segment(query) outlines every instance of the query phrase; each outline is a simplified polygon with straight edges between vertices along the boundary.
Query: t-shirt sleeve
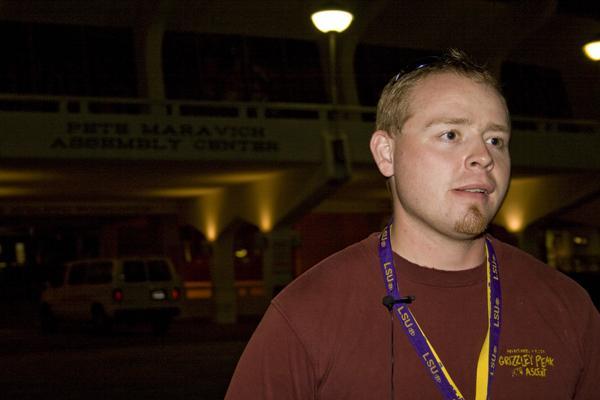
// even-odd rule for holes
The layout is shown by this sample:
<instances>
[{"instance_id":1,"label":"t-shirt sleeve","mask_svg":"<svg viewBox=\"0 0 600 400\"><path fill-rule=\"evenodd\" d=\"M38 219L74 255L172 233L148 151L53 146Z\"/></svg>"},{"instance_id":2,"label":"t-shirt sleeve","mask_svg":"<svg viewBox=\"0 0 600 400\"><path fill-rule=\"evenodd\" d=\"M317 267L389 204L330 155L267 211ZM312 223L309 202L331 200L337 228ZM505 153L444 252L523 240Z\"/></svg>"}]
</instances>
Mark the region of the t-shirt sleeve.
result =
<instances>
[{"instance_id":1,"label":"t-shirt sleeve","mask_svg":"<svg viewBox=\"0 0 600 400\"><path fill-rule=\"evenodd\" d=\"M304 345L283 314L273 303L268 309L247 345L238 363L225 396L225 400L250 399L294 399L303 400L315 398L315 389L314 368Z\"/></svg>"},{"instance_id":2,"label":"t-shirt sleeve","mask_svg":"<svg viewBox=\"0 0 600 400\"><path fill-rule=\"evenodd\" d=\"M575 400L585 400L598 398L598 383L600 380L600 315L598 311L594 306L590 304L588 322L583 336L582 351L584 362L584 366L577 385Z\"/></svg>"}]
</instances>

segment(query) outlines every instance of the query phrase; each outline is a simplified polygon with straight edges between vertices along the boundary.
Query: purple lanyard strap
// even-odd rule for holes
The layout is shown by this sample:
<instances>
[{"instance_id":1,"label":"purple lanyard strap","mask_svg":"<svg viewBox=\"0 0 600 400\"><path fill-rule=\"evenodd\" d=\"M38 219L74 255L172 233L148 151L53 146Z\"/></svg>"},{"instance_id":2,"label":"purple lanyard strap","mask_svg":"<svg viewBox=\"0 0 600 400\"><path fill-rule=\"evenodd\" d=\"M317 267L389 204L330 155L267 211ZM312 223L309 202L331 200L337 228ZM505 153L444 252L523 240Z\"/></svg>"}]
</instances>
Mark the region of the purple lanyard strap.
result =
<instances>
[{"instance_id":1,"label":"purple lanyard strap","mask_svg":"<svg viewBox=\"0 0 600 400\"><path fill-rule=\"evenodd\" d=\"M487 261L487 277L488 329L484 343L482 347L477 368L476 400L489 400L492 380L495 371L501 324L501 309L502 305L498 263L493 247L489 239L485 238ZM465 400L413 315L407 304L393 304L393 311L414 348L434 382L447 400ZM379 244L379 252L380 264L384 279L387 295L397 299L401 298L399 291L393 259L390 236L390 222L381 233Z\"/></svg>"}]
</instances>

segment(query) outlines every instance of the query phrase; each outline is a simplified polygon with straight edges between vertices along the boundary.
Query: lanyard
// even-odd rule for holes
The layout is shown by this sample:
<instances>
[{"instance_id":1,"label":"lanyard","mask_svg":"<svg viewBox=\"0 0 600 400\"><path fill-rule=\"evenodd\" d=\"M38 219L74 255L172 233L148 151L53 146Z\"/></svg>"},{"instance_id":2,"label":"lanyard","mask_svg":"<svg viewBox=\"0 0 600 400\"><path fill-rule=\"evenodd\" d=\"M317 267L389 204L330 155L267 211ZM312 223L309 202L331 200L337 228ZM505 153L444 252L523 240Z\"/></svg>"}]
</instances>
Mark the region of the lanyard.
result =
<instances>
[{"instance_id":1,"label":"lanyard","mask_svg":"<svg viewBox=\"0 0 600 400\"><path fill-rule=\"evenodd\" d=\"M501 320L501 295L498 262L492 245L488 238L485 238L487 265L487 303L488 325L487 333L480 353L477 366L476 389L476 400L486 400L490 398L490 389L495 370L499 340ZM407 304L394 304L393 309L395 314L413 346L433 380L446 398L450 400L464 400L464 398L413 315ZM379 244L379 258L387 294L398 300L400 297L393 260L393 255L390 238L390 222L381 233Z\"/></svg>"}]
</instances>

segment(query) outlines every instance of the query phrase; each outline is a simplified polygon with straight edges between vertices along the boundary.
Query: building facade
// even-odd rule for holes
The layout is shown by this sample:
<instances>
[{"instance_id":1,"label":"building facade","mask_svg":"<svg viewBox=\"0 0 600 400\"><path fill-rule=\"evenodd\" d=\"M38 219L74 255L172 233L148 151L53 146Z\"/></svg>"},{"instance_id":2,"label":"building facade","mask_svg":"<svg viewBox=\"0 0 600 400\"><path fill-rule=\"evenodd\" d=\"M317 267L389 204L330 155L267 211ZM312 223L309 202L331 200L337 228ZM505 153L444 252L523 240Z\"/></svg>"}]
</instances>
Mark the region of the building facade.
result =
<instances>
[{"instance_id":1,"label":"building facade","mask_svg":"<svg viewBox=\"0 0 600 400\"><path fill-rule=\"evenodd\" d=\"M600 30L598 19L563 2L545 1L535 3L474 1L453 5L439 1L409 2L395 1L347 2L356 16L350 29L337 37L338 50L334 65L340 104L331 104L329 83L331 69L326 38L311 25L309 15L317 4L301 1L185 1L23 1L0 4L3 56L0 65L0 241L0 278L4 293L33 297L50 271L62 262L82 257L161 253L172 258L186 283L189 312L228 324L241 315L261 313L274 293L321 258L381 228L391 211L385 184L373 164L368 146L374 120L374 105L385 82L412 59L451 47L461 47L489 65L501 82L513 117L513 182L506 201L490 230L588 284L598 278L600 251L599 149L600 145L599 66L584 58L579 43Z\"/></svg>"}]
</instances>

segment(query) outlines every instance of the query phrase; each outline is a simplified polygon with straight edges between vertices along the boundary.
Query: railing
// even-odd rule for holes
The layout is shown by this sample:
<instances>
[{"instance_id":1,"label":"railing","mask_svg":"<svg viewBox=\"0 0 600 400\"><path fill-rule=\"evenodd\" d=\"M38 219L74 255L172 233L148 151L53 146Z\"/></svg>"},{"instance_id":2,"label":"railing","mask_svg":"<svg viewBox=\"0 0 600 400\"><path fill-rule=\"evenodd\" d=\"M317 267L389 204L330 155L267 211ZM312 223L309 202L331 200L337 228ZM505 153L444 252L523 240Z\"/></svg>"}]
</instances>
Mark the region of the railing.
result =
<instances>
[{"instance_id":1,"label":"railing","mask_svg":"<svg viewBox=\"0 0 600 400\"><path fill-rule=\"evenodd\" d=\"M324 104L227 102L218 102L183 100L174 100L156 101L145 99L78 97L0 94L0 112L30 112L39 113L126 115L147 115L195 117L217 117L230 118L299 120L330 121L337 117L337 121L348 122L357 121L364 122L374 122L376 110L372 107L356 106L333 106ZM522 131L600 134L600 121L539 118L512 116L513 130Z\"/></svg>"},{"instance_id":2,"label":"railing","mask_svg":"<svg viewBox=\"0 0 600 400\"><path fill-rule=\"evenodd\" d=\"M146 99L47 96L0 94L0 112L33 112L71 114L141 115L156 115L165 116L242 118L255 119L286 119L328 121L333 119L336 112L339 121L347 121L374 122L376 110L372 107L352 106L341 106L335 107L325 104L275 103L245 103L180 100L154 101ZM554 132L600 134L600 121L553 119L512 116L513 130L537 132Z\"/></svg>"}]
</instances>

